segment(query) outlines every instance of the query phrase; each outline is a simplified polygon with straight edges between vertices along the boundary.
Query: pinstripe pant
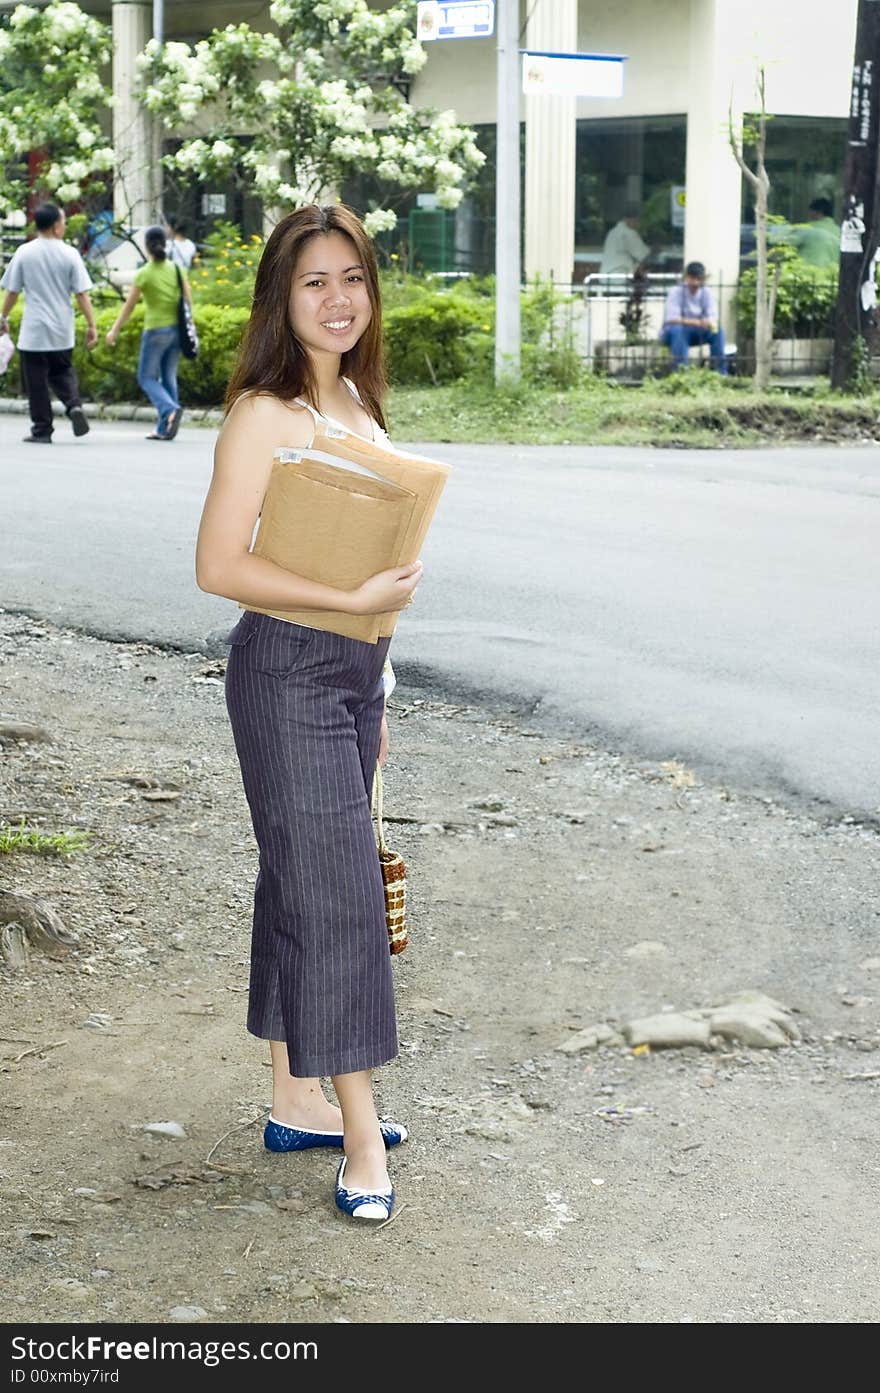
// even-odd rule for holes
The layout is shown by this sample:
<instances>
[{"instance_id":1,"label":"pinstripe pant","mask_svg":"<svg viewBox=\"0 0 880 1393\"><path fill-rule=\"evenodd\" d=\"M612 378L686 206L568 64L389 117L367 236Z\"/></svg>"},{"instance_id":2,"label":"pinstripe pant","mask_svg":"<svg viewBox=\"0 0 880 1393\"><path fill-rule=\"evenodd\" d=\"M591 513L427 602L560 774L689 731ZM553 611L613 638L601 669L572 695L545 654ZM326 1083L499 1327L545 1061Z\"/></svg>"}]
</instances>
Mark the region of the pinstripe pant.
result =
<instances>
[{"instance_id":1,"label":"pinstripe pant","mask_svg":"<svg viewBox=\"0 0 880 1393\"><path fill-rule=\"evenodd\" d=\"M231 634L225 695L261 861L255 891L247 1029L259 1038L286 1041L291 1075L298 1077L324 1076L375 1067L396 1056L398 1048L383 886L369 805L384 706L382 672L390 638L371 644L247 611Z\"/></svg>"}]
</instances>

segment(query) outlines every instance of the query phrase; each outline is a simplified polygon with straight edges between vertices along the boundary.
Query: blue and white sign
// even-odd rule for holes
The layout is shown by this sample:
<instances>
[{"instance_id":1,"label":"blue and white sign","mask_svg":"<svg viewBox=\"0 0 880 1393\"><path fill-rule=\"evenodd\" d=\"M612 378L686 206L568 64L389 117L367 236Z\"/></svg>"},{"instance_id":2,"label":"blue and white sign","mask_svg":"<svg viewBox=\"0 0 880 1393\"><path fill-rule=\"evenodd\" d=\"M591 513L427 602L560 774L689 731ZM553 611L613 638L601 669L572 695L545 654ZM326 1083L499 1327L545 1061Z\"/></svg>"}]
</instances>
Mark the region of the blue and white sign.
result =
<instances>
[{"instance_id":1,"label":"blue and white sign","mask_svg":"<svg viewBox=\"0 0 880 1393\"><path fill-rule=\"evenodd\" d=\"M494 0L419 0L417 7L417 37L422 42L441 39L487 37L492 35L494 27Z\"/></svg>"},{"instance_id":2,"label":"blue and white sign","mask_svg":"<svg viewBox=\"0 0 880 1393\"><path fill-rule=\"evenodd\" d=\"M623 93L623 74L625 57L615 55L577 54L527 51L523 53L522 70L522 90L527 96L544 95L574 97L591 97L620 98Z\"/></svg>"}]
</instances>

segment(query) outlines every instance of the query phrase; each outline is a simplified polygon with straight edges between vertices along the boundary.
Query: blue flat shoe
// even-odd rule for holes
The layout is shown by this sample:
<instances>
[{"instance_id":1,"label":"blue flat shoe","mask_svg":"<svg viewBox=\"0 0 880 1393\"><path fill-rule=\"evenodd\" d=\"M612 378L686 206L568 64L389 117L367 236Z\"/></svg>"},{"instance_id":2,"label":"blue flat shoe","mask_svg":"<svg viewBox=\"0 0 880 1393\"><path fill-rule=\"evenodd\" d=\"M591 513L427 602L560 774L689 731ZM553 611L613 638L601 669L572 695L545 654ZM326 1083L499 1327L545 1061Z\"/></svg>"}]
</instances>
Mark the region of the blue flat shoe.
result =
<instances>
[{"instance_id":1,"label":"blue flat shoe","mask_svg":"<svg viewBox=\"0 0 880 1393\"><path fill-rule=\"evenodd\" d=\"M342 1182L348 1157L343 1156L337 1172L335 1191L335 1202L338 1209L355 1219L369 1221L384 1221L390 1217L394 1202L394 1194L393 1187L377 1192L345 1187Z\"/></svg>"},{"instance_id":2,"label":"blue flat shoe","mask_svg":"<svg viewBox=\"0 0 880 1393\"><path fill-rule=\"evenodd\" d=\"M270 1115L264 1130L263 1138L266 1149L275 1152L287 1152L326 1147L340 1149L343 1145L343 1131L314 1131L283 1125ZM405 1126L389 1119L380 1119L380 1129L387 1148L400 1144L408 1138L408 1132Z\"/></svg>"}]
</instances>

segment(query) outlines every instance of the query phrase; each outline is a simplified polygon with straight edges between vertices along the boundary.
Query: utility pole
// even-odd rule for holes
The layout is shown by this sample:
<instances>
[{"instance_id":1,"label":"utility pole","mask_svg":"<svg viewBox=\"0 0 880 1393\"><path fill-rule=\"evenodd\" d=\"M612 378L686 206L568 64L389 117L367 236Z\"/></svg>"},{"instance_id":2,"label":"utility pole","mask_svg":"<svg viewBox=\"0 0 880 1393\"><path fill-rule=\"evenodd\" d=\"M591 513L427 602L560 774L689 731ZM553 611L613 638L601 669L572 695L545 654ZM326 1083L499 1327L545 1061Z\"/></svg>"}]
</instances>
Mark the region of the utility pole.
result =
<instances>
[{"instance_id":1,"label":"utility pole","mask_svg":"<svg viewBox=\"0 0 880 1393\"><path fill-rule=\"evenodd\" d=\"M845 186L833 359L831 381L834 388L846 387L853 371L855 343L874 325L875 288L880 210L878 125L880 121L880 0L859 0L852 82L848 138L845 169Z\"/></svg>"},{"instance_id":2,"label":"utility pole","mask_svg":"<svg viewBox=\"0 0 880 1393\"><path fill-rule=\"evenodd\" d=\"M520 374L520 337L521 220L520 207L520 107L519 0L496 0L497 61L497 118L495 241L496 303L495 345L495 385L503 381L516 382Z\"/></svg>"},{"instance_id":3,"label":"utility pole","mask_svg":"<svg viewBox=\"0 0 880 1393\"><path fill-rule=\"evenodd\" d=\"M154 206L154 216L164 220L163 204L164 200L162 154L163 131L161 118L157 115L153 117L152 142L152 194ZM152 0L153 38L161 48L165 41L165 7L164 0Z\"/></svg>"}]
</instances>

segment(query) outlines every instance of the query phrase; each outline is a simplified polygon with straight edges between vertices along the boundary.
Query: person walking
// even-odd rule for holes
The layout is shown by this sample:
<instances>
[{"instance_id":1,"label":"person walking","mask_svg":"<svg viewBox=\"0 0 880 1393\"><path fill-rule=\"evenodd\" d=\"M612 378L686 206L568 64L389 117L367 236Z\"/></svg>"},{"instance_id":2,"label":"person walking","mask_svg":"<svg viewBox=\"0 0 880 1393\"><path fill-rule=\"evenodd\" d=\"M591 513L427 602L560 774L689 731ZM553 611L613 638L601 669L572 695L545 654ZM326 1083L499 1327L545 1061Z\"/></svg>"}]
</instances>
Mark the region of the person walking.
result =
<instances>
[{"instance_id":1,"label":"person walking","mask_svg":"<svg viewBox=\"0 0 880 1393\"><path fill-rule=\"evenodd\" d=\"M705 285L706 271L702 262L694 261L686 266L682 281L668 292L659 340L669 347L676 369L688 368L688 351L691 346L708 345L710 350L710 364L722 375L727 375L724 332L718 321L718 308L714 293Z\"/></svg>"},{"instance_id":2,"label":"person walking","mask_svg":"<svg viewBox=\"0 0 880 1393\"><path fill-rule=\"evenodd\" d=\"M230 384L196 548L196 578L200 589L238 601L246 612L231 634L226 680L228 710L261 861L255 892L247 1029L270 1044L274 1099L263 1142L272 1152L327 1147L342 1151L335 1186L336 1207L357 1220L387 1219L394 1199L385 1150L407 1138L405 1126L377 1116L371 1071L396 1056L398 1047L384 892L369 804L375 763L384 764L389 746L383 677L390 637L371 644L321 629L321 611L372 616L409 606L423 573L419 560L378 573L350 592L308 580L250 552L277 446L307 447L320 417L366 438L384 439L381 307L376 255L361 222L345 204L301 207L278 222L267 242L257 272L251 316ZM262 611L313 609L315 627L305 627ZM326 1099L319 1081L331 1077L339 1108Z\"/></svg>"},{"instance_id":3,"label":"person walking","mask_svg":"<svg viewBox=\"0 0 880 1393\"><path fill-rule=\"evenodd\" d=\"M187 276L167 256L165 230L156 224L145 232L145 244L148 260L137 272L127 298L116 320L105 337L111 347L116 344L120 330L129 319L140 299L144 299L145 311L137 375L139 384L157 411L156 427L146 438L151 440L170 441L176 437L182 415L178 392L177 367L181 351L178 321L178 305L182 293L191 304L191 292Z\"/></svg>"},{"instance_id":4,"label":"person walking","mask_svg":"<svg viewBox=\"0 0 880 1393\"><path fill-rule=\"evenodd\" d=\"M8 327L7 315L23 291L25 299L18 344L24 390L28 399L32 427L24 442L51 445L54 428L50 389L60 398L77 437L89 432L89 424L84 412L72 357L76 336L72 295L87 321L86 347L93 350L98 338L93 308L88 292L93 285L79 252L64 242L67 215L55 203L45 202L34 211L37 236L16 249L0 283L6 293L0 313L0 333Z\"/></svg>"}]
</instances>

